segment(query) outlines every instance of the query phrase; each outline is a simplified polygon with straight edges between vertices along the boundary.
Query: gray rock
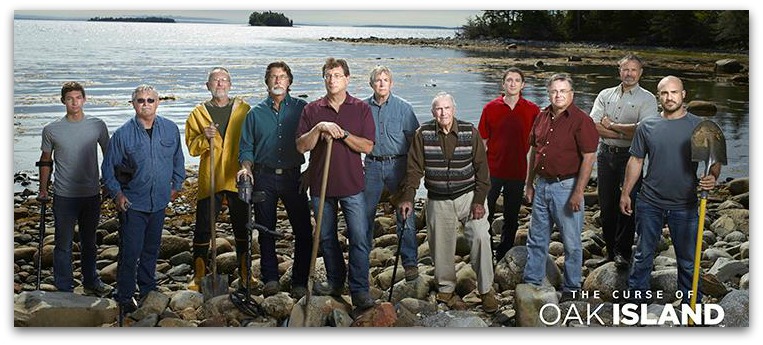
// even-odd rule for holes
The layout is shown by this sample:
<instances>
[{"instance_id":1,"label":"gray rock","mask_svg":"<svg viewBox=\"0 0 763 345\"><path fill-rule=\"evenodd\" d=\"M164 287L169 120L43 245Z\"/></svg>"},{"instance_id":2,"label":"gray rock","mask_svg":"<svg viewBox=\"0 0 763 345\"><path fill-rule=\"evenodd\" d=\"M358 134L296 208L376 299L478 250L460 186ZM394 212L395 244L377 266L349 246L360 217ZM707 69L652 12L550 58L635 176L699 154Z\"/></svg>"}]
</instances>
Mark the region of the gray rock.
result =
<instances>
[{"instance_id":1,"label":"gray rock","mask_svg":"<svg viewBox=\"0 0 763 345\"><path fill-rule=\"evenodd\" d=\"M190 251L191 245L191 240L177 236L170 235L168 236L162 236L159 254L159 258L164 259L168 259L173 256L182 252L186 252Z\"/></svg>"},{"instance_id":2,"label":"gray rock","mask_svg":"<svg viewBox=\"0 0 763 345\"><path fill-rule=\"evenodd\" d=\"M513 309L516 310L516 318L518 326L523 327L542 327L546 326L541 320L540 312L544 305L549 304L557 304L558 300L556 292L554 288L549 286L537 287L530 284L520 284L516 286ZM544 314L543 320L552 320L557 317L554 315L548 315ZM552 308L545 308L543 312L553 312Z\"/></svg>"},{"instance_id":3,"label":"gray rock","mask_svg":"<svg viewBox=\"0 0 763 345\"><path fill-rule=\"evenodd\" d=\"M750 272L746 273L740 278L739 287L740 289L745 290L749 290L749 273Z\"/></svg>"},{"instance_id":4,"label":"gray rock","mask_svg":"<svg viewBox=\"0 0 763 345\"><path fill-rule=\"evenodd\" d=\"M200 307L204 303L204 298L202 293L190 290L180 290L175 293L170 300L169 305L170 309L175 311L179 311L183 310L187 308L196 309Z\"/></svg>"},{"instance_id":5,"label":"gray rock","mask_svg":"<svg viewBox=\"0 0 763 345\"><path fill-rule=\"evenodd\" d=\"M523 281L523 274L527 259L527 248L524 246L513 246L507 253L505 257L496 264L494 271L494 282L498 284L500 291L510 290ZM562 275L551 256L547 256L546 271L546 278L549 284L555 287L561 286L562 280Z\"/></svg>"},{"instance_id":6,"label":"gray rock","mask_svg":"<svg viewBox=\"0 0 763 345\"><path fill-rule=\"evenodd\" d=\"M749 235L749 210L745 209L728 209L724 210L718 210L717 214L724 216L727 216L732 219L734 224L735 224L736 228L731 230L738 230L742 232L746 235ZM722 234L716 233L717 236L721 237ZM725 234L722 235L725 236Z\"/></svg>"},{"instance_id":7,"label":"gray rock","mask_svg":"<svg viewBox=\"0 0 763 345\"><path fill-rule=\"evenodd\" d=\"M722 215L712 223L711 226L712 231L717 235L715 236L722 238L737 229L736 225L732 218L726 215Z\"/></svg>"},{"instance_id":8,"label":"gray rock","mask_svg":"<svg viewBox=\"0 0 763 345\"><path fill-rule=\"evenodd\" d=\"M97 327L115 322L118 314L117 305L115 301L111 299L83 296L72 293L62 292L32 291L28 292L22 292L14 296L14 326L19 327Z\"/></svg>"},{"instance_id":9,"label":"gray rock","mask_svg":"<svg viewBox=\"0 0 763 345\"><path fill-rule=\"evenodd\" d=\"M288 325L290 327L320 327L328 325L328 319L335 309L343 310L345 313L349 313L351 309L351 305L344 300L340 302L329 296L312 296L308 307L307 316L305 316L304 297L298 301L294 308L292 308Z\"/></svg>"},{"instance_id":10,"label":"gray rock","mask_svg":"<svg viewBox=\"0 0 763 345\"><path fill-rule=\"evenodd\" d=\"M712 263L714 263L717 259L722 257L732 259L732 256L724 250L719 248L709 248L704 251L702 255L702 259L708 261Z\"/></svg>"},{"instance_id":11,"label":"gray rock","mask_svg":"<svg viewBox=\"0 0 763 345\"><path fill-rule=\"evenodd\" d=\"M749 192L747 192L734 196L733 195L730 199L742 205L745 209L749 209Z\"/></svg>"},{"instance_id":12,"label":"gray rock","mask_svg":"<svg viewBox=\"0 0 763 345\"><path fill-rule=\"evenodd\" d=\"M422 319L419 325L423 327L437 327L460 328L465 328L488 327L488 325L475 313L467 311L460 311L450 310Z\"/></svg>"},{"instance_id":13,"label":"gray rock","mask_svg":"<svg viewBox=\"0 0 763 345\"><path fill-rule=\"evenodd\" d=\"M741 276L749 271L749 262L741 260L735 260L722 257L717 259L712 267L708 270L708 274L714 275L719 281L726 283L732 278Z\"/></svg>"},{"instance_id":14,"label":"gray rock","mask_svg":"<svg viewBox=\"0 0 763 345\"><path fill-rule=\"evenodd\" d=\"M734 196L749 192L749 177L743 177L741 178L737 178L731 181L727 184L729 192Z\"/></svg>"},{"instance_id":15,"label":"gray rock","mask_svg":"<svg viewBox=\"0 0 763 345\"><path fill-rule=\"evenodd\" d=\"M159 319L159 315L157 314L147 314L136 322L131 325L130 327L155 327L158 323ZM131 317L133 317L132 314Z\"/></svg>"},{"instance_id":16,"label":"gray rock","mask_svg":"<svg viewBox=\"0 0 763 345\"><path fill-rule=\"evenodd\" d=\"M193 322L177 318L162 318L157 324L158 327L172 328L177 327L197 327L197 325Z\"/></svg>"},{"instance_id":17,"label":"gray rock","mask_svg":"<svg viewBox=\"0 0 763 345\"><path fill-rule=\"evenodd\" d=\"M716 115L717 111L717 106L713 102L700 100L691 100L687 106L687 110L692 113L699 116L711 117Z\"/></svg>"},{"instance_id":18,"label":"gray rock","mask_svg":"<svg viewBox=\"0 0 763 345\"><path fill-rule=\"evenodd\" d=\"M673 302L675 299L677 288L677 271L674 269L667 269L665 270L655 271L651 272L651 290L656 291L662 291L661 297L655 294L654 303L664 304Z\"/></svg>"},{"instance_id":19,"label":"gray rock","mask_svg":"<svg viewBox=\"0 0 763 345\"><path fill-rule=\"evenodd\" d=\"M278 320L283 320L287 318L290 314L294 306L294 301L287 293L281 292L271 296L265 298L261 305L264 312L268 315Z\"/></svg>"},{"instance_id":20,"label":"gray rock","mask_svg":"<svg viewBox=\"0 0 763 345\"><path fill-rule=\"evenodd\" d=\"M740 245L740 259L749 259L749 241L745 242Z\"/></svg>"},{"instance_id":21,"label":"gray rock","mask_svg":"<svg viewBox=\"0 0 763 345\"><path fill-rule=\"evenodd\" d=\"M723 309L725 314L721 325L727 327L749 327L749 290L733 290L727 294L718 304Z\"/></svg>"},{"instance_id":22,"label":"gray rock","mask_svg":"<svg viewBox=\"0 0 763 345\"><path fill-rule=\"evenodd\" d=\"M735 59L720 59L715 62L715 73L727 73L731 74L740 72L745 68L740 62Z\"/></svg>"},{"instance_id":23,"label":"gray rock","mask_svg":"<svg viewBox=\"0 0 763 345\"><path fill-rule=\"evenodd\" d=\"M194 265L193 264L193 256L191 252L189 251L185 251L180 253L179 253L171 257L170 256L169 262L171 265L176 266L182 264L186 264L190 266Z\"/></svg>"},{"instance_id":24,"label":"gray rock","mask_svg":"<svg viewBox=\"0 0 763 345\"><path fill-rule=\"evenodd\" d=\"M743 242L747 240L747 236L743 233L740 231L734 231L724 236L724 241L729 242Z\"/></svg>"},{"instance_id":25,"label":"gray rock","mask_svg":"<svg viewBox=\"0 0 763 345\"><path fill-rule=\"evenodd\" d=\"M602 300L608 302L614 302L613 292L627 290L628 286L628 270L621 270L616 268L613 262L609 262L593 270L586 278L582 287L584 291L598 291Z\"/></svg>"}]
</instances>

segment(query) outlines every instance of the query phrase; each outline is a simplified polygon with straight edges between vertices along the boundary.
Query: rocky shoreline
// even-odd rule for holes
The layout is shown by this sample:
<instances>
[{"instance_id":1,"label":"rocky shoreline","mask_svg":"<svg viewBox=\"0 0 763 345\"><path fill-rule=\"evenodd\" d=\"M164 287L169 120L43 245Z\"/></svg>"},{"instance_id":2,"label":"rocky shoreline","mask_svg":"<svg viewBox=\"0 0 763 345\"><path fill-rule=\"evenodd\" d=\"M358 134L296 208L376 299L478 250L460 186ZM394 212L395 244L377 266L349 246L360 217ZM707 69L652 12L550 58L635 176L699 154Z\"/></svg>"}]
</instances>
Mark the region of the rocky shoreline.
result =
<instances>
[{"instance_id":1,"label":"rocky shoreline","mask_svg":"<svg viewBox=\"0 0 763 345\"><path fill-rule=\"evenodd\" d=\"M526 255L525 245L531 208L522 207L515 247L502 259L496 262L494 285L500 307L494 314L484 313L476 289L476 275L469 264L469 247L463 236L459 236L456 252L457 284L456 292L464 298L465 310L453 310L436 302L432 262L427 244L422 199L417 202L417 232L420 277L412 282L404 281L402 268L398 269L391 303L387 303L397 242L391 207L385 202L377 214L371 258L371 295L384 302L358 316L351 309L347 292L342 299L314 296L310 304L311 316L307 322L310 326L407 327L485 327L530 326L537 324L537 311L529 310L523 300L535 298L558 304L563 313L578 304L611 305L614 301L613 292L627 287L627 276L606 258L593 179L586 194L585 224L582 235L584 251L583 290L592 292L586 299L559 303L558 298L563 266L563 247L558 232L554 232L549 250L548 285L544 291L533 291L521 283ZM192 275L191 243L193 234L197 176L196 168L188 168L183 194L168 208L157 271L159 286L126 321L127 326L189 327L219 326L274 327L291 325L304 316L289 292L293 247L293 236L283 207L278 210L278 229L286 235L277 244L282 293L262 298L262 283L257 281L252 288L252 297L263 309L262 315L254 317L239 311L225 295L204 302L202 294L184 289ZM35 291L37 250L39 233L40 207L33 191L27 189L14 195L14 326L116 326L116 305L112 299L83 296L81 285L72 293L55 292L51 273L54 229L51 212L47 215L42 261L42 291ZM749 307L749 178L739 178L722 184L710 195L704 235L702 261L704 303L717 303L725 308L726 316L722 326L748 326ZM676 265L668 232L666 227L652 274L653 289L663 291L665 296L649 306L650 312L658 317L667 304L676 304ZM111 201L102 204L102 222L98 228L98 268L104 282L113 286L115 281L118 235L114 209ZM238 286L232 233L227 214L223 214L218 221L218 260L218 272L230 275L231 291ZM255 237L252 248L254 277L259 277L259 248ZM79 247L74 243L75 286L80 282ZM325 270L320 256L316 264L316 282L325 281ZM496 235L494 242L499 241L502 218L497 218L492 225ZM601 326L561 320L555 326ZM611 313L603 317L604 326L613 326ZM340 222L340 243L344 243L344 223Z\"/></svg>"},{"instance_id":2,"label":"rocky shoreline","mask_svg":"<svg viewBox=\"0 0 763 345\"><path fill-rule=\"evenodd\" d=\"M446 38L381 38L372 36L364 38L330 37L320 40L345 42L355 44L375 44L398 45L455 49L481 53L488 59L510 59L513 64L521 68L534 69L541 68L545 65L563 66L573 64L600 65L615 65L617 60L629 52L636 52L645 62L647 68L667 68L677 70L710 73L715 72L719 74L719 78L725 78L740 83L749 83L749 52L739 52L673 49L653 47L631 46L597 43L570 43L505 39L480 39ZM732 60L736 61L733 67L719 67L717 61Z\"/></svg>"}]
</instances>

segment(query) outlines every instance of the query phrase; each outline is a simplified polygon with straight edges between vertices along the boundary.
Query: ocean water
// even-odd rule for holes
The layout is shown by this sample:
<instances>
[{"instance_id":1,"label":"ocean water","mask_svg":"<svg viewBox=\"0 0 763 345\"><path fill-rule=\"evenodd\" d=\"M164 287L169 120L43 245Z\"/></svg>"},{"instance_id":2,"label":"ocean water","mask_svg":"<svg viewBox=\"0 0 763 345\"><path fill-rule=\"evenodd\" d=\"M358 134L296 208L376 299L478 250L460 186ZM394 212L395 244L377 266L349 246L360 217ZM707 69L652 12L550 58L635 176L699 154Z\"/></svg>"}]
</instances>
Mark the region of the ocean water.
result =
<instances>
[{"instance_id":1,"label":"ocean water","mask_svg":"<svg viewBox=\"0 0 763 345\"><path fill-rule=\"evenodd\" d=\"M483 105L498 95L501 71L511 64L511 59L498 60L451 49L361 44L321 41L325 37L446 37L455 35L450 29L339 27L306 26L289 28L252 27L229 24L175 24L21 20L14 20L13 28L14 128L13 171L35 171L34 163L40 156L40 133L44 125L64 115L65 108L59 101L61 83L71 80L82 82L87 92L86 114L104 119L111 133L134 114L129 102L131 91L140 84L152 84L164 96L175 97L160 104L158 113L178 123L183 133L185 120L194 106L210 97L205 85L207 70L222 65L231 71L233 82L231 94L244 97L251 105L265 98L264 69L271 61L282 60L289 64L294 74L293 95L312 101L325 94L320 69L326 57L346 58L350 66L351 78L348 92L363 99L372 93L368 83L368 72L377 64L387 65L394 73L394 92L412 103L420 122L432 118L429 109L432 97L443 90L453 94L457 103L457 117L477 124ZM730 84L711 75L647 69L641 85L654 92L658 80L664 75L675 74L685 80L690 99L713 100L719 107L719 113L714 119L726 133L730 166L724 168L723 177L748 176L749 166L749 87ZM573 66L546 66L546 70L572 73L576 81L575 103L587 113L598 91L619 83L614 66L577 65ZM536 75L530 70L524 96L542 107L548 105L542 73ZM198 158L186 156L188 165L198 164Z\"/></svg>"}]
</instances>

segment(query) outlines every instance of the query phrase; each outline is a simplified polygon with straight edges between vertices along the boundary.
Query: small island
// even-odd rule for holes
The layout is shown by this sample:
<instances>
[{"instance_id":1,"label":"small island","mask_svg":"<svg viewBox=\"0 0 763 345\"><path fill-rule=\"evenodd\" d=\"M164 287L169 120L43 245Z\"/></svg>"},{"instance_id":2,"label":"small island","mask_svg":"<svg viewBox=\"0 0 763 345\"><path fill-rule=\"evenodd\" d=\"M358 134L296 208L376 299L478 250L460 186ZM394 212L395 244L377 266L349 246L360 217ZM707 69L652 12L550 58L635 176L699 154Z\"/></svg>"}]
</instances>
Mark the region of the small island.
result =
<instances>
[{"instance_id":1,"label":"small island","mask_svg":"<svg viewBox=\"0 0 763 345\"><path fill-rule=\"evenodd\" d=\"M150 16L148 17L94 17L89 19L88 21L95 21L118 22L140 22L163 23L174 23L176 22L173 18L159 17Z\"/></svg>"},{"instance_id":2,"label":"small island","mask_svg":"<svg viewBox=\"0 0 763 345\"><path fill-rule=\"evenodd\" d=\"M280 26L293 27L293 21L288 18L282 13L274 12L270 11L262 12L255 12L250 13L249 22L249 26Z\"/></svg>"}]
</instances>

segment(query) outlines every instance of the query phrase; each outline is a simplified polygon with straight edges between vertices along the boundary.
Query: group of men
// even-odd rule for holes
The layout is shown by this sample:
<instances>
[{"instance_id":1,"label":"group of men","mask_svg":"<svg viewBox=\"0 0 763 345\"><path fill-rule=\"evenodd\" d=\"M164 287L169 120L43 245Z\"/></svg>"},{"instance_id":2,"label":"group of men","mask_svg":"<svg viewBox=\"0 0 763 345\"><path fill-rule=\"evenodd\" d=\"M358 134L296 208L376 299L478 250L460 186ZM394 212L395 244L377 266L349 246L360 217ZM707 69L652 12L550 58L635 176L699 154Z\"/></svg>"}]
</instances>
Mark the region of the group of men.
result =
<instances>
[{"instance_id":1,"label":"group of men","mask_svg":"<svg viewBox=\"0 0 763 345\"><path fill-rule=\"evenodd\" d=\"M327 272L327 282L315 287L315 293L342 296L346 280L353 305L367 310L376 303L369 291L369 257L377 208L385 189L396 209L396 226L406 281L414 281L419 276L414 201L422 177L427 191L426 224L437 289L436 299L456 309L464 303L455 291L456 277L454 259L459 222L471 246L469 260L477 275L477 289L486 313L499 309L493 288L493 250L490 225L500 212L504 219L495 258L500 261L514 244L523 197L532 204L532 218L527 240L528 259L524 272L525 283L543 285L550 235L555 225L560 230L565 256L562 300L570 299L581 286L584 193L594 165L598 161L598 191L607 256L619 269L630 269L629 287L634 290L649 290L649 273L664 222L669 223L679 265L678 286L685 294L690 287L697 216L695 186L711 190L720 171L719 164L697 183L696 166L687 150L692 130L699 120L682 106L686 94L680 79L668 75L657 85L662 114L652 94L638 85L644 65L634 54L619 60L621 85L601 91L589 116L574 104L573 78L566 74L553 74L546 84L550 105L542 109L522 96L526 76L519 68L508 68L501 79L502 94L484 106L478 127L456 118L456 102L448 92L435 95L431 105L432 119L420 125L410 103L392 93L393 77L391 69L378 65L368 75L373 94L363 101L349 94L350 70L346 60L329 58L321 69L326 95L310 103L289 94L294 78L290 67L281 60L267 65L264 79L269 95L253 107L239 97L230 97L231 73L220 66L209 71L206 86L212 97L196 106L186 120L185 139L190 156L201 156L193 249L193 277L187 288L198 291L207 269L209 247L215 245L211 219L227 204L233 229L240 278L249 277L248 204L239 198L237 182L248 179L256 192L264 192L264 201L252 204L256 221L268 229L276 229L278 201L284 204L294 235L294 260L290 292L297 300L307 293L313 236L309 210L318 213L321 191L325 193L319 239ZM104 155L100 171L106 191L119 212L120 239L116 289L112 295L126 313L136 309L135 284L141 298L156 288L155 273L166 207L180 192L186 174L178 125L156 113L161 98L152 86L142 85L133 90L131 102L136 115L115 131L110 140L104 121L84 115L85 91L79 83L65 82L60 95L68 114L43 128L39 199L46 201L52 169L55 177L54 198L55 237L54 282L58 291L73 291L72 244L75 223L79 224L84 293L106 296L112 291L97 275L95 230L100 216L100 193L97 145ZM269 232L258 235L263 295L268 296L281 292L275 239ZM347 265L338 238L338 210L342 208L350 248ZM307 171L301 171L306 151L311 154ZM650 160L644 179L641 172L646 157ZM496 210L498 196L503 195L503 210ZM639 234L635 254L631 251L635 234ZM331 178L322 176L325 161ZM212 164L215 181L206 168Z\"/></svg>"}]
</instances>

